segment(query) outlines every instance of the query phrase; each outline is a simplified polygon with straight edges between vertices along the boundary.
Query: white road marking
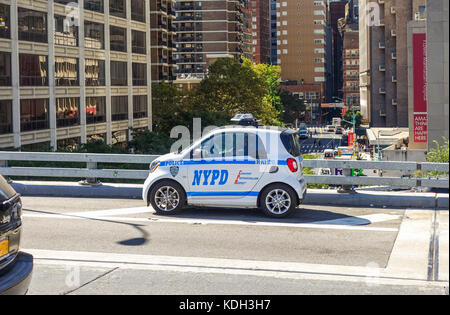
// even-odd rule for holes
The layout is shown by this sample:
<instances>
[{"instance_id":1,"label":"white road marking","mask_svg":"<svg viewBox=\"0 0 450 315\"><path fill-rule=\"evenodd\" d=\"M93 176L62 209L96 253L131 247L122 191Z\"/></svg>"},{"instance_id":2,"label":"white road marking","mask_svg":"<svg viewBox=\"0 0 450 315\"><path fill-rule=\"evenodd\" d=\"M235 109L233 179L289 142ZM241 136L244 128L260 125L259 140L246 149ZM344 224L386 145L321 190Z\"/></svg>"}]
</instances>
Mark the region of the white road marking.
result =
<instances>
[{"instance_id":1,"label":"white road marking","mask_svg":"<svg viewBox=\"0 0 450 315\"><path fill-rule=\"evenodd\" d=\"M157 218L153 217L147 218L137 217L124 217L119 215L130 214L154 213L153 209L142 207L130 208L105 210L82 212L74 212L59 214L53 214L31 213L25 210L23 216L27 218L64 219L78 220L85 219L97 219L105 221L120 221L133 222L156 223L169 223L201 225L212 225L210 224L223 225L258 226L275 227L305 228L316 229L347 230L377 231L384 232L397 232L398 228L371 227L366 225L374 223L395 220L402 217L398 215L380 214L381 213L354 217L347 217L338 219L322 221L317 221L308 223L261 221L260 222L241 220L213 219L199 219L195 218L191 219L179 218Z\"/></svg>"},{"instance_id":2,"label":"white road marking","mask_svg":"<svg viewBox=\"0 0 450 315\"><path fill-rule=\"evenodd\" d=\"M33 255L35 264L42 265L69 266L77 266L91 268L115 268L137 270L153 270L181 272L215 273L226 274L259 276L294 279L353 281L381 284L442 286L446 283L432 282L427 282L422 279L399 278L383 269L375 266L349 266L314 264L288 262L266 261L195 257L185 257L127 254L91 252L60 251L36 249L23 249L24 251Z\"/></svg>"}]
</instances>

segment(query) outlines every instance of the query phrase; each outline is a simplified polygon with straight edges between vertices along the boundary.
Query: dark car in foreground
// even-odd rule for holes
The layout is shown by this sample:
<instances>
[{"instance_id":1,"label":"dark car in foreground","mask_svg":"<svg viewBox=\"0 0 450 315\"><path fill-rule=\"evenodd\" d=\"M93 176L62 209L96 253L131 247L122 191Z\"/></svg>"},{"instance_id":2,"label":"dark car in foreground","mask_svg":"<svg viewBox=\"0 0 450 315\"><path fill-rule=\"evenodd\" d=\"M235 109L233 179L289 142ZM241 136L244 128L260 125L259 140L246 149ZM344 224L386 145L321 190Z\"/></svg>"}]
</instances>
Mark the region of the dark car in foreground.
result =
<instances>
[{"instance_id":1,"label":"dark car in foreground","mask_svg":"<svg viewBox=\"0 0 450 315\"><path fill-rule=\"evenodd\" d=\"M22 223L21 213L22 211L22 205L20 196L8 183L0 174L0 295L22 295L27 293L31 278L33 267L33 257L26 253L19 251Z\"/></svg>"}]
</instances>

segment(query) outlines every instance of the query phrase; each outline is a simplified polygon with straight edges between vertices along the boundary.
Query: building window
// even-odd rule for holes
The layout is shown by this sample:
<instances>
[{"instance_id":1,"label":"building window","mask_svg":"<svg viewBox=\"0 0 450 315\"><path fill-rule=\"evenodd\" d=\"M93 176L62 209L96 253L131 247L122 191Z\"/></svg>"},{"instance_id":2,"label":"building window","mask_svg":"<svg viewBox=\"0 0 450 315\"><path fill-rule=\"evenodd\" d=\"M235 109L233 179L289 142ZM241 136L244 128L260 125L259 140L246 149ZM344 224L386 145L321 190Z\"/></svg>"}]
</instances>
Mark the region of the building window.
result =
<instances>
[{"instance_id":1,"label":"building window","mask_svg":"<svg viewBox=\"0 0 450 315\"><path fill-rule=\"evenodd\" d=\"M39 130L45 129L49 129L49 120L48 115L49 103L48 99L25 99L20 101L21 121L21 131L23 132Z\"/></svg>"},{"instance_id":2,"label":"building window","mask_svg":"<svg viewBox=\"0 0 450 315\"><path fill-rule=\"evenodd\" d=\"M43 56L26 54L19 54L19 62L20 86L48 86L48 69L47 56Z\"/></svg>"},{"instance_id":3,"label":"building window","mask_svg":"<svg viewBox=\"0 0 450 315\"><path fill-rule=\"evenodd\" d=\"M136 86L146 86L147 84L147 65L142 63L133 63L132 65L133 79L133 85Z\"/></svg>"},{"instance_id":4,"label":"building window","mask_svg":"<svg viewBox=\"0 0 450 315\"><path fill-rule=\"evenodd\" d=\"M146 34L147 33L143 32L132 30L132 52L138 54L146 54Z\"/></svg>"},{"instance_id":5,"label":"building window","mask_svg":"<svg viewBox=\"0 0 450 315\"><path fill-rule=\"evenodd\" d=\"M126 1L124 0L110 0L110 14L117 17L126 18Z\"/></svg>"},{"instance_id":6,"label":"building window","mask_svg":"<svg viewBox=\"0 0 450 315\"><path fill-rule=\"evenodd\" d=\"M114 86L127 86L128 84L128 75L127 64L126 62L112 61L111 62L111 85Z\"/></svg>"},{"instance_id":7,"label":"building window","mask_svg":"<svg viewBox=\"0 0 450 315\"><path fill-rule=\"evenodd\" d=\"M103 60L87 59L85 61L85 70L86 86L105 86L105 61Z\"/></svg>"},{"instance_id":8,"label":"building window","mask_svg":"<svg viewBox=\"0 0 450 315\"><path fill-rule=\"evenodd\" d=\"M70 20L63 16L55 15L55 45L69 46L76 47L78 46L78 26L72 24Z\"/></svg>"},{"instance_id":9,"label":"building window","mask_svg":"<svg viewBox=\"0 0 450 315\"><path fill-rule=\"evenodd\" d=\"M133 20L145 23L146 21L145 12L145 0L131 0L131 16L132 20Z\"/></svg>"},{"instance_id":10,"label":"building window","mask_svg":"<svg viewBox=\"0 0 450 315\"><path fill-rule=\"evenodd\" d=\"M104 97L87 97L86 100L86 123L89 124L103 123L106 122L106 98Z\"/></svg>"},{"instance_id":11,"label":"building window","mask_svg":"<svg viewBox=\"0 0 450 315\"><path fill-rule=\"evenodd\" d=\"M13 132L12 127L12 101L10 100L0 100L0 114L1 112L0 119L0 134L8 134Z\"/></svg>"},{"instance_id":12,"label":"building window","mask_svg":"<svg viewBox=\"0 0 450 315\"><path fill-rule=\"evenodd\" d=\"M85 48L98 49L104 49L104 25L102 24L86 21L85 22Z\"/></svg>"},{"instance_id":13,"label":"building window","mask_svg":"<svg viewBox=\"0 0 450 315\"><path fill-rule=\"evenodd\" d=\"M2 4L0 4L0 38L5 38L9 39L10 37L10 6Z\"/></svg>"},{"instance_id":14,"label":"building window","mask_svg":"<svg viewBox=\"0 0 450 315\"><path fill-rule=\"evenodd\" d=\"M119 121L128 120L128 96L115 96L111 98L112 122L113 121Z\"/></svg>"},{"instance_id":15,"label":"building window","mask_svg":"<svg viewBox=\"0 0 450 315\"><path fill-rule=\"evenodd\" d=\"M56 119L57 127L60 128L65 127L76 126L80 124L80 120L79 109L80 106L79 102L79 98L56 98Z\"/></svg>"},{"instance_id":16,"label":"building window","mask_svg":"<svg viewBox=\"0 0 450 315\"><path fill-rule=\"evenodd\" d=\"M148 117L148 99L146 95L143 95L139 96L133 96L133 118L136 119L144 118Z\"/></svg>"},{"instance_id":17,"label":"building window","mask_svg":"<svg viewBox=\"0 0 450 315\"><path fill-rule=\"evenodd\" d=\"M103 13L104 13L104 1L102 0L85 0L84 3L84 8L87 10Z\"/></svg>"},{"instance_id":18,"label":"building window","mask_svg":"<svg viewBox=\"0 0 450 315\"><path fill-rule=\"evenodd\" d=\"M127 30L123 28L112 26L110 28L110 48L112 51L127 52Z\"/></svg>"},{"instance_id":19,"label":"building window","mask_svg":"<svg viewBox=\"0 0 450 315\"><path fill-rule=\"evenodd\" d=\"M0 52L0 86L11 86L11 54L9 53L4 52Z\"/></svg>"},{"instance_id":20,"label":"building window","mask_svg":"<svg viewBox=\"0 0 450 315\"><path fill-rule=\"evenodd\" d=\"M60 57L55 57L55 82L56 86L79 86L78 65L78 59L74 58Z\"/></svg>"},{"instance_id":21,"label":"building window","mask_svg":"<svg viewBox=\"0 0 450 315\"><path fill-rule=\"evenodd\" d=\"M47 23L47 13L22 8L18 8L18 26L19 40L28 41L38 42L42 42L47 43L48 41L47 32L48 34Z\"/></svg>"}]
</instances>

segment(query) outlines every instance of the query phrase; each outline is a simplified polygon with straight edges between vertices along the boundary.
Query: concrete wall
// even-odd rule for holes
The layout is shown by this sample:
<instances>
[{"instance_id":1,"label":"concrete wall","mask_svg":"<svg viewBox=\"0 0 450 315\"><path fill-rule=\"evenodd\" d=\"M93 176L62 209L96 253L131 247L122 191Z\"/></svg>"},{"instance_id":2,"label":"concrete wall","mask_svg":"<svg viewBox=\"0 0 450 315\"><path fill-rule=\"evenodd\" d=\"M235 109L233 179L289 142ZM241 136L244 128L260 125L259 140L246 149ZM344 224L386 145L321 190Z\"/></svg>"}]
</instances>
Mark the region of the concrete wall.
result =
<instances>
[{"instance_id":1,"label":"concrete wall","mask_svg":"<svg viewBox=\"0 0 450 315\"><path fill-rule=\"evenodd\" d=\"M428 107L428 148L435 148L433 141L436 140L441 143L443 142L442 137L449 138L449 0L427 0L427 81L428 87L427 91Z\"/></svg>"},{"instance_id":2,"label":"concrete wall","mask_svg":"<svg viewBox=\"0 0 450 315\"><path fill-rule=\"evenodd\" d=\"M394 161L415 162L425 162L425 160L426 150L394 150L386 149L384 150L383 151L383 161Z\"/></svg>"}]
</instances>

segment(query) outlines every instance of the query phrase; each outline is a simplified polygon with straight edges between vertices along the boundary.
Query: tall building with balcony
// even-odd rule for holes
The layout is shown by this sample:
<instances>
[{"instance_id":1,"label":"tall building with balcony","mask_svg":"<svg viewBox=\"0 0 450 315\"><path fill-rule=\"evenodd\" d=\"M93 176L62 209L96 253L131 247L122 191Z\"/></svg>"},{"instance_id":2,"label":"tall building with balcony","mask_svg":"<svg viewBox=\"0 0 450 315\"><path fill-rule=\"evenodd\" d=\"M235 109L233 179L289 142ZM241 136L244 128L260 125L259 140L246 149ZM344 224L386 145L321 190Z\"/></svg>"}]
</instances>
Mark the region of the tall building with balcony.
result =
<instances>
[{"instance_id":1,"label":"tall building with balcony","mask_svg":"<svg viewBox=\"0 0 450 315\"><path fill-rule=\"evenodd\" d=\"M407 51L407 26L409 21L420 19L425 9L425 0L359 0L359 34L360 56L360 93L361 108L364 119L372 127L408 127L408 62L406 53L397 53Z\"/></svg>"},{"instance_id":2,"label":"tall building with balcony","mask_svg":"<svg viewBox=\"0 0 450 315\"><path fill-rule=\"evenodd\" d=\"M244 11L247 0L225 0L221 1L209 0L178 0L175 7L176 15L175 23L177 32L176 41L177 50L175 53L177 66L176 67L177 83L182 84L187 81L192 82L201 80L207 71L209 64L218 58L240 58L244 52Z\"/></svg>"},{"instance_id":3,"label":"tall building with balcony","mask_svg":"<svg viewBox=\"0 0 450 315\"><path fill-rule=\"evenodd\" d=\"M272 64L276 65L278 61L277 48L277 0L270 0L270 46L271 64Z\"/></svg>"},{"instance_id":4,"label":"tall building with balcony","mask_svg":"<svg viewBox=\"0 0 450 315\"><path fill-rule=\"evenodd\" d=\"M151 35L151 61L152 81L153 83L164 82L172 82L175 78L174 70L175 64L174 53L176 50L174 40L176 35L175 30L175 26L173 22L175 19L175 12L174 8L175 0L156 0L154 1L150 1L150 21L151 27L150 31Z\"/></svg>"},{"instance_id":5,"label":"tall building with balcony","mask_svg":"<svg viewBox=\"0 0 450 315\"><path fill-rule=\"evenodd\" d=\"M251 54L252 56L251 60L256 64L263 63L270 63L271 57L271 53L270 49L271 45L270 12L270 0L252 0L248 2L249 9L251 12L251 32L252 50Z\"/></svg>"},{"instance_id":6,"label":"tall building with balcony","mask_svg":"<svg viewBox=\"0 0 450 315\"><path fill-rule=\"evenodd\" d=\"M151 91L150 52L147 45L150 41L150 9L148 0L49 0L0 0L0 147L30 147L44 145L54 148L85 143L91 139L103 139L110 144L126 141L130 137L129 128L148 128L151 124Z\"/></svg>"},{"instance_id":7,"label":"tall building with balcony","mask_svg":"<svg viewBox=\"0 0 450 315\"><path fill-rule=\"evenodd\" d=\"M309 109L314 119L318 120L321 102L324 95L324 91L326 79L326 48L327 6L327 1L307 0L302 2L283 0L277 1L277 45L278 65L281 65L281 78L285 85L289 85L291 90L297 90L301 95L305 95L305 100ZM309 99L308 100L307 96L315 97ZM295 89L291 86L299 86Z\"/></svg>"}]
</instances>

